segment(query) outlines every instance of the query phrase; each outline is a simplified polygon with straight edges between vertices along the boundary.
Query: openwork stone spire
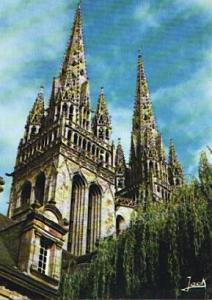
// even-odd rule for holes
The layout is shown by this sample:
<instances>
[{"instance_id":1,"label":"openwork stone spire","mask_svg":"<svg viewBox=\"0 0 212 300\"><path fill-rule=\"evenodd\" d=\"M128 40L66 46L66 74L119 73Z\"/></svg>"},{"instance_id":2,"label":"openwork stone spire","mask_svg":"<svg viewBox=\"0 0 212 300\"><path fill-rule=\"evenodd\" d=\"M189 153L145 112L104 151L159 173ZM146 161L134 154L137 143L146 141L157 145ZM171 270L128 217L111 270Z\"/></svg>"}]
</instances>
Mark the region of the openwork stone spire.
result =
<instances>
[{"instance_id":1,"label":"openwork stone spire","mask_svg":"<svg viewBox=\"0 0 212 300\"><path fill-rule=\"evenodd\" d=\"M147 82L144 70L143 60L141 55L139 52L138 59L137 82L136 93L136 97L134 109L133 122L132 130L131 147L131 154L131 159L140 159L144 151L144 149L151 145L155 145L158 134L155 123L149 91ZM134 163L131 161L132 165Z\"/></svg>"},{"instance_id":2,"label":"openwork stone spire","mask_svg":"<svg viewBox=\"0 0 212 300\"><path fill-rule=\"evenodd\" d=\"M163 142L160 134L157 129L154 115L147 81L144 70L144 66L141 54L139 52L138 59L137 79L136 92L136 96L134 109L131 139L130 159L129 164L130 169L127 173L127 183L131 186L139 186L145 187L145 190L151 190L155 199L167 199L169 191L168 188L168 170ZM138 199L137 193L139 188L136 189L133 195L134 199ZM147 191L140 198L147 197Z\"/></svg>"},{"instance_id":3,"label":"openwork stone spire","mask_svg":"<svg viewBox=\"0 0 212 300\"><path fill-rule=\"evenodd\" d=\"M60 76L62 86L64 85L68 85L75 86L78 82L78 84L87 81L87 75L85 57L84 48L83 31L82 24L81 9L79 4L77 11L76 12L74 24L73 26L71 38L67 49L65 55L63 64L62 68L61 77Z\"/></svg>"},{"instance_id":4,"label":"openwork stone spire","mask_svg":"<svg viewBox=\"0 0 212 300\"><path fill-rule=\"evenodd\" d=\"M146 128L153 128L155 127L155 123L151 102L149 92L148 85L144 71L144 67L142 57L140 53L139 52L138 59L137 81L136 94L136 98L134 110L133 127L134 132L139 130L144 132Z\"/></svg>"},{"instance_id":5,"label":"openwork stone spire","mask_svg":"<svg viewBox=\"0 0 212 300\"><path fill-rule=\"evenodd\" d=\"M108 110L106 102L106 100L104 92L104 88L102 86L100 93L97 105L97 107L93 122L93 130L96 136L101 139L104 140L110 140L111 132L112 131L111 124L111 119Z\"/></svg>"},{"instance_id":6,"label":"openwork stone spire","mask_svg":"<svg viewBox=\"0 0 212 300\"><path fill-rule=\"evenodd\" d=\"M121 140L119 138L116 151L115 162L116 180L116 191L118 191L124 188L125 186L126 167L126 163L123 149L121 144Z\"/></svg>"},{"instance_id":7,"label":"openwork stone spire","mask_svg":"<svg viewBox=\"0 0 212 300\"><path fill-rule=\"evenodd\" d=\"M52 91L50 102L50 110L49 114L51 122L62 118L64 112L65 117L69 119L69 123L74 123L86 130L91 131L91 119L90 96L89 80L88 80L85 56L84 42L83 37L83 30L81 12L80 4L77 9L70 39L64 58L61 72L59 78L55 78L53 82Z\"/></svg>"},{"instance_id":8,"label":"openwork stone spire","mask_svg":"<svg viewBox=\"0 0 212 300\"><path fill-rule=\"evenodd\" d=\"M184 180L184 176L183 169L179 160L176 152L175 147L172 140L170 140L169 153L169 181L171 185L180 185L182 184Z\"/></svg>"},{"instance_id":9,"label":"openwork stone spire","mask_svg":"<svg viewBox=\"0 0 212 300\"><path fill-rule=\"evenodd\" d=\"M115 163L116 169L121 172L125 172L126 168L126 163L123 149L121 144L121 140L119 139L118 141L118 145L116 150Z\"/></svg>"}]
</instances>

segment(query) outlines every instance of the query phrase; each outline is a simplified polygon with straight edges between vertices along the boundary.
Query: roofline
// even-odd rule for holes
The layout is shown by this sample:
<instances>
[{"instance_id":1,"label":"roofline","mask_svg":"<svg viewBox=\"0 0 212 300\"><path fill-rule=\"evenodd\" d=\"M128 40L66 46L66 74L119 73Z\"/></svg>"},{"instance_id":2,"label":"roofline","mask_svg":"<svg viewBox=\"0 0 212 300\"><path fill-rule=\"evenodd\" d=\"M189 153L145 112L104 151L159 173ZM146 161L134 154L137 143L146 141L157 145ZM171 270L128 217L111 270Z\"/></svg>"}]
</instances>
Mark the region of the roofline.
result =
<instances>
[{"instance_id":1,"label":"roofline","mask_svg":"<svg viewBox=\"0 0 212 300\"><path fill-rule=\"evenodd\" d=\"M52 296L54 299L58 299L59 294L58 293L58 289L55 289L48 286L43 282L41 283L19 271L18 269L16 270L13 268L7 266L7 267L0 265L0 278L2 278L14 285L17 285L25 290L28 295L32 294L32 292L35 294L45 297L44 299L52 299Z\"/></svg>"}]
</instances>

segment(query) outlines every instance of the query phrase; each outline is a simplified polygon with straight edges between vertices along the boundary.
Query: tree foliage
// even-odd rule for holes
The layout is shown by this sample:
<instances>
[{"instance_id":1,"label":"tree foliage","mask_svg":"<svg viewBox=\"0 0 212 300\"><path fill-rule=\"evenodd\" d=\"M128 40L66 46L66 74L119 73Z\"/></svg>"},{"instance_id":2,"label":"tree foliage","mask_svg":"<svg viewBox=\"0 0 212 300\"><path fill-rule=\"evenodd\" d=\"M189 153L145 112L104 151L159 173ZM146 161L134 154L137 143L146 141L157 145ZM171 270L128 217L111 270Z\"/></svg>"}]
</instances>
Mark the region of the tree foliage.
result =
<instances>
[{"instance_id":1,"label":"tree foliage","mask_svg":"<svg viewBox=\"0 0 212 300\"><path fill-rule=\"evenodd\" d=\"M169 202L163 203L154 202L149 200L145 206L141 205L138 209L136 215L132 220L131 225L128 229L117 238L111 238L101 242L96 255L88 266L83 268L78 265L77 269L71 268L69 272L63 276L61 288L63 299L72 299L85 298L96 299L101 298L106 299L110 297L117 298L131 297L132 298L174 298L179 292L180 288L184 287L185 283L185 278L190 275L198 280L203 277L210 277L210 266L212 250L210 234L211 230L209 222L208 205L211 189L211 167L202 154L200 161L200 172L199 176L200 180L187 184L176 190Z\"/></svg>"}]
</instances>

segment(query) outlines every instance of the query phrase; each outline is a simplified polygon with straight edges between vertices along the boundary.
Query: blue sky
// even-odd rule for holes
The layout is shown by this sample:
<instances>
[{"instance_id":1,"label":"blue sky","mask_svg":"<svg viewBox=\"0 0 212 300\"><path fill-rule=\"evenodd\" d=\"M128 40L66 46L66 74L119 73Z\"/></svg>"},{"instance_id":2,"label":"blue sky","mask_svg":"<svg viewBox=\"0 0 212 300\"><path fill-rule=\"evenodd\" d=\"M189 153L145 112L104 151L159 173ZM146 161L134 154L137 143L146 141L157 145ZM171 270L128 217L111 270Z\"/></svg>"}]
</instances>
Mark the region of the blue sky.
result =
<instances>
[{"instance_id":1,"label":"blue sky","mask_svg":"<svg viewBox=\"0 0 212 300\"><path fill-rule=\"evenodd\" d=\"M100 87L104 86L112 119L114 140L121 136L127 158L129 148L132 112L135 95L137 52L142 49L149 86L158 126L167 147L170 138L173 138L177 150L186 174L196 174L199 152L208 145L212 145L212 87L211 83L212 65L212 0L118 0L83 0L82 7L88 71L91 82L91 91L93 107L96 102ZM23 134L25 122L28 112L31 108L40 85L45 85L45 95L47 104L53 76L58 76L64 53L70 34L77 1L65 0L0 0L0 7L0 127L0 174L13 171L18 143ZM5 192L0 195L0 212L6 213L11 181L6 178Z\"/></svg>"}]
</instances>

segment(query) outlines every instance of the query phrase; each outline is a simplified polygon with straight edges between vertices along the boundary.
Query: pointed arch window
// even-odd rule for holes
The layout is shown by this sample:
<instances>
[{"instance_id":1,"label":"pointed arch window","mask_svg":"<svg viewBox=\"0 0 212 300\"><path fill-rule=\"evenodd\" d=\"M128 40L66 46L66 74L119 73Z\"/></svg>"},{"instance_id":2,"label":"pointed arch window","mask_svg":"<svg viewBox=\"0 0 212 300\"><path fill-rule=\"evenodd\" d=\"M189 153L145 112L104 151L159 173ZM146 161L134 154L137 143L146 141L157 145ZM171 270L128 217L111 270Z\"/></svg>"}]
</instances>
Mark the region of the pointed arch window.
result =
<instances>
[{"instance_id":1,"label":"pointed arch window","mask_svg":"<svg viewBox=\"0 0 212 300\"><path fill-rule=\"evenodd\" d=\"M109 164L109 155L107 151L105 157L106 164Z\"/></svg>"},{"instance_id":2,"label":"pointed arch window","mask_svg":"<svg viewBox=\"0 0 212 300\"><path fill-rule=\"evenodd\" d=\"M99 119L99 123L102 124L104 123L103 116L101 115Z\"/></svg>"},{"instance_id":3,"label":"pointed arch window","mask_svg":"<svg viewBox=\"0 0 212 300\"><path fill-rule=\"evenodd\" d=\"M106 139L109 140L109 131L110 130L106 129Z\"/></svg>"},{"instance_id":4,"label":"pointed arch window","mask_svg":"<svg viewBox=\"0 0 212 300\"><path fill-rule=\"evenodd\" d=\"M77 145L78 141L78 136L76 132L74 135L74 144Z\"/></svg>"},{"instance_id":5,"label":"pointed arch window","mask_svg":"<svg viewBox=\"0 0 212 300\"><path fill-rule=\"evenodd\" d=\"M96 149L95 145L93 145L92 148L92 155L95 155Z\"/></svg>"},{"instance_id":6,"label":"pointed arch window","mask_svg":"<svg viewBox=\"0 0 212 300\"><path fill-rule=\"evenodd\" d=\"M73 105L70 106L69 115L69 119L72 120L73 118Z\"/></svg>"},{"instance_id":7,"label":"pointed arch window","mask_svg":"<svg viewBox=\"0 0 212 300\"><path fill-rule=\"evenodd\" d=\"M45 186L45 174L43 172L39 174L36 179L35 190L35 200L39 202L42 206L44 202Z\"/></svg>"},{"instance_id":8,"label":"pointed arch window","mask_svg":"<svg viewBox=\"0 0 212 300\"><path fill-rule=\"evenodd\" d=\"M94 251L96 245L100 238L101 234L101 213L102 199L102 195L101 188L96 184L92 184L89 189L89 194L88 211L88 215L87 236L87 251L88 253Z\"/></svg>"},{"instance_id":9,"label":"pointed arch window","mask_svg":"<svg viewBox=\"0 0 212 300\"><path fill-rule=\"evenodd\" d=\"M36 126L33 126L31 130L31 134L34 135L37 133L37 129Z\"/></svg>"},{"instance_id":10,"label":"pointed arch window","mask_svg":"<svg viewBox=\"0 0 212 300\"><path fill-rule=\"evenodd\" d=\"M65 104L64 102L63 107L62 109L64 114L68 114L67 113L68 108L66 102Z\"/></svg>"},{"instance_id":11,"label":"pointed arch window","mask_svg":"<svg viewBox=\"0 0 212 300\"><path fill-rule=\"evenodd\" d=\"M26 181L23 185L22 187L21 196L21 206L23 206L29 203L30 201L31 194L31 190L32 186L30 181Z\"/></svg>"},{"instance_id":12,"label":"pointed arch window","mask_svg":"<svg viewBox=\"0 0 212 300\"><path fill-rule=\"evenodd\" d=\"M100 139L104 139L104 131L102 127L100 127L99 130L99 137Z\"/></svg>"},{"instance_id":13,"label":"pointed arch window","mask_svg":"<svg viewBox=\"0 0 212 300\"><path fill-rule=\"evenodd\" d=\"M83 141L83 150L86 150L86 145L87 143L85 139Z\"/></svg>"},{"instance_id":14,"label":"pointed arch window","mask_svg":"<svg viewBox=\"0 0 212 300\"><path fill-rule=\"evenodd\" d=\"M91 144L92 143L88 142L87 147L87 151L90 152L91 150Z\"/></svg>"}]
</instances>

